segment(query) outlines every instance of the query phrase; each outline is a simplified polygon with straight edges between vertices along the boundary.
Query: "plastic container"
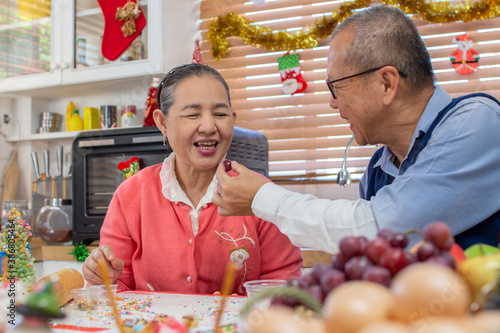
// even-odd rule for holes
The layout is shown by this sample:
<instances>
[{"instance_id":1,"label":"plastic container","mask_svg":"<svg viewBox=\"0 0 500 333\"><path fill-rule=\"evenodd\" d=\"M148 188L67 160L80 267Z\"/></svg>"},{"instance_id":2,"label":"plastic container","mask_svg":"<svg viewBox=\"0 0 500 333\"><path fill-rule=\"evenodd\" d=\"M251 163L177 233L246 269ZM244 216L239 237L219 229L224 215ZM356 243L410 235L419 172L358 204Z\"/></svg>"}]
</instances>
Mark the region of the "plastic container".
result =
<instances>
[{"instance_id":1,"label":"plastic container","mask_svg":"<svg viewBox=\"0 0 500 333\"><path fill-rule=\"evenodd\" d=\"M95 310L98 306L98 293L99 289L92 286L88 288L82 288L71 290L71 294L77 309L83 311Z\"/></svg>"},{"instance_id":2,"label":"plastic container","mask_svg":"<svg viewBox=\"0 0 500 333\"><path fill-rule=\"evenodd\" d=\"M247 296L250 297L255 294L263 290L264 290L277 287L285 286L286 284L286 280L268 279L264 279L262 280L258 280L248 281L244 283L243 284L247 293Z\"/></svg>"},{"instance_id":3,"label":"plastic container","mask_svg":"<svg viewBox=\"0 0 500 333\"><path fill-rule=\"evenodd\" d=\"M100 127L99 120L99 111L97 108L91 107L85 107L84 110L84 130L100 129L98 128Z\"/></svg>"},{"instance_id":4,"label":"plastic container","mask_svg":"<svg viewBox=\"0 0 500 333\"><path fill-rule=\"evenodd\" d=\"M108 292L105 285L95 285L85 288L80 288L71 290L71 294L77 309L83 311L94 310L98 308L111 306L111 303ZM109 286L111 290L113 297L116 297L116 294L118 287L117 283Z\"/></svg>"},{"instance_id":5,"label":"plastic container","mask_svg":"<svg viewBox=\"0 0 500 333\"><path fill-rule=\"evenodd\" d=\"M40 211L36 220L36 230L39 237L48 245L72 245L72 222L69 213L71 209L71 200L56 198L49 198L45 200L45 204Z\"/></svg>"},{"instance_id":6,"label":"plastic container","mask_svg":"<svg viewBox=\"0 0 500 333\"><path fill-rule=\"evenodd\" d=\"M105 285L100 285L98 286L92 286L97 288L97 301L98 305L105 306L111 306L111 300L110 300L107 288ZM110 289L113 297L116 298L116 293L118 289L118 284L114 284L109 286Z\"/></svg>"},{"instance_id":7,"label":"plastic container","mask_svg":"<svg viewBox=\"0 0 500 333\"><path fill-rule=\"evenodd\" d=\"M80 117L78 109L73 112L72 118L71 116L69 123L69 127L68 131L80 131L84 129L84 122L82 118Z\"/></svg>"},{"instance_id":8,"label":"plastic container","mask_svg":"<svg viewBox=\"0 0 500 333\"><path fill-rule=\"evenodd\" d=\"M66 131L69 131L69 123L72 116L75 110L75 105L74 107L73 101L70 101L67 107L66 112Z\"/></svg>"}]
</instances>

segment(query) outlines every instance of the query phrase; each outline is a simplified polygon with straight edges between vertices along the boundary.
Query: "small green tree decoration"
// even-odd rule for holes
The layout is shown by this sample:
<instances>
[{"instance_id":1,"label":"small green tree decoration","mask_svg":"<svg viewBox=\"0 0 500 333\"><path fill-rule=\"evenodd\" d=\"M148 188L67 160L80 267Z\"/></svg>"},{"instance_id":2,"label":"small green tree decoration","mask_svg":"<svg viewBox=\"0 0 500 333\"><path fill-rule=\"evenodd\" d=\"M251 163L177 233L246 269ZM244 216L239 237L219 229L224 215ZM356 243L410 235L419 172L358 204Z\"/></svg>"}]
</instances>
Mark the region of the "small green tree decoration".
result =
<instances>
[{"instance_id":1,"label":"small green tree decoration","mask_svg":"<svg viewBox=\"0 0 500 333\"><path fill-rule=\"evenodd\" d=\"M34 260L28 238L32 235L30 226L25 220L21 220L19 212L14 207L7 215L7 221L2 227L0 235L0 246L6 257L2 259L6 261L5 270L3 271L2 280L19 280L25 282L33 280L35 275L34 264L33 266Z\"/></svg>"}]
</instances>

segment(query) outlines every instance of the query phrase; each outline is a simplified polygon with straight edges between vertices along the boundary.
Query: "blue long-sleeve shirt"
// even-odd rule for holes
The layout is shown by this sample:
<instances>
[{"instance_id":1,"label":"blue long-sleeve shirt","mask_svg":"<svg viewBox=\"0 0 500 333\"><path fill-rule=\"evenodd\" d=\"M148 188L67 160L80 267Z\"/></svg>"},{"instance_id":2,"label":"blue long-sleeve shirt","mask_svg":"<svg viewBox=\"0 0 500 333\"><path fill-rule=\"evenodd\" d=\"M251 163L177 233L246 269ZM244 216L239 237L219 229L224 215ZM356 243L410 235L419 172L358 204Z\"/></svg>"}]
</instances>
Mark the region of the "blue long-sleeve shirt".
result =
<instances>
[{"instance_id":1,"label":"blue long-sleeve shirt","mask_svg":"<svg viewBox=\"0 0 500 333\"><path fill-rule=\"evenodd\" d=\"M470 98L463 101L449 111L436 127L428 143L418 156L414 164L402 174L392 163L392 153L386 145L376 166L380 166L383 171L395 178L391 185L383 187L371 199L371 206L379 228L388 227L399 230L420 229L427 223L440 220L449 224L453 235L457 235L489 217L500 210L500 108L496 102L485 98ZM451 102L451 97L441 87L436 87L435 91L424 111L415 129L409 151L415 143L415 139L422 133L426 132L440 110ZM367 178L365 173L360 184L360 196L366 199Z\"/></svg>"},{"instance_id":2,"label":"blue long-sleeve shirt","mask_svg":"<svg viewBox=\"0 0 500 333\"><path fill-rule=\"evenodd\" d=\"M335 200L319 199L311 195L293 192L269 182L260 188L252 203L254 215L276 224L290 239L294 245L312 247L332 253L337 251L338 241L348 235L364 235L372 239L380 228L387 228L402 232L420 228L432 221L443 221L449 224L454 235L470 228L500 210L500 108L494 101L483 98L470 98L449 111L435 129L431 138L414 163L402 176L392 162L392 152L386 147L378 163L386 173L396 177L391 185L383 187L368 201L364 199L352 200ZM437 113L451 102L451 96L438 86L427 105L415 130L409 152L421 131L426 131L436 117ZM366 176L360 182L361 198L366 188ZM410 245L419 240L420 235L410 235Z\"/></svg>"}]
</instances>

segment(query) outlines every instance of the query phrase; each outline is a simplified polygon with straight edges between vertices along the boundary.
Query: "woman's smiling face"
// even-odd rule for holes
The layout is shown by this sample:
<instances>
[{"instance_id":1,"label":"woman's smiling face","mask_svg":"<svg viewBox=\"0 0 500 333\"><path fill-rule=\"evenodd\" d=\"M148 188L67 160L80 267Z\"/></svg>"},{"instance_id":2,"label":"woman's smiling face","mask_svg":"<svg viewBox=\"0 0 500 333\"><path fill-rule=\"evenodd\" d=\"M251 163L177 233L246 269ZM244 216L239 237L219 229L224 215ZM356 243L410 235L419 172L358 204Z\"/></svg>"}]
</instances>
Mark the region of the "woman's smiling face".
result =
<instances>
[{"instance_id":1,"label":"woman's smiling face","mask_svg":"<svg viewBox=\"0 0 500 333\"><path fill-rule=\"evenodd\" d=\"M201 77L193 75L179 83L175 90L175 99L165 118L166 134L169 144L176 154L178 167L200 170L208 170L216 168L225 156L230 146L234 127L234 119L226 91L222 83L213 77L205 75Z\"/></svg>"}]
</instances>

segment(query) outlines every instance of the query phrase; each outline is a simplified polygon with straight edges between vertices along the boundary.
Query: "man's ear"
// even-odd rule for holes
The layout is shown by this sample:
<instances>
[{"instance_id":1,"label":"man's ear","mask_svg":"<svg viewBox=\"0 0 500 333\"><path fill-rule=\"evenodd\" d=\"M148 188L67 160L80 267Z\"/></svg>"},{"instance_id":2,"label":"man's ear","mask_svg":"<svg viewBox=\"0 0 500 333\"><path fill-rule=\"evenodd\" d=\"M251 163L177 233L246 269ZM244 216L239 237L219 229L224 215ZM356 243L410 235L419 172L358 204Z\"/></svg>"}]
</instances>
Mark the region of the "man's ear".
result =
<instances>
[{"instance_id":1,"label":"man's ear","mask_svg":"<svg viewBox=\"0 0 500 333\"><path fill-rule=\"evenodd\" d=\"M383 82L384 88L384 104L391 104L395 98L398 90L399 81L401 78L398 71L395 67L389 66L385 66L381 71L381 77Z\"/></svg>"},{"instance_id":2,"label":"man's ear","mask_svg":"<svg viewBox=\"0 0 500 333\"><path fill-rule=\"evenodd\" d=\"M234 111L232 112L233 118L233 122L235 122L237 117L237 115Z\"/></svg>"},{"instance_id":3,"label":"man's ear","mask_svg":"<svg viewBox=\"0 0 500 333\"><path fill-rule=\"evenodd\" d=\"M153 113L153 118L158 129L165 135L166 133L165 117L160 109L155 109Z\"/></svg>"}]
</instances>

